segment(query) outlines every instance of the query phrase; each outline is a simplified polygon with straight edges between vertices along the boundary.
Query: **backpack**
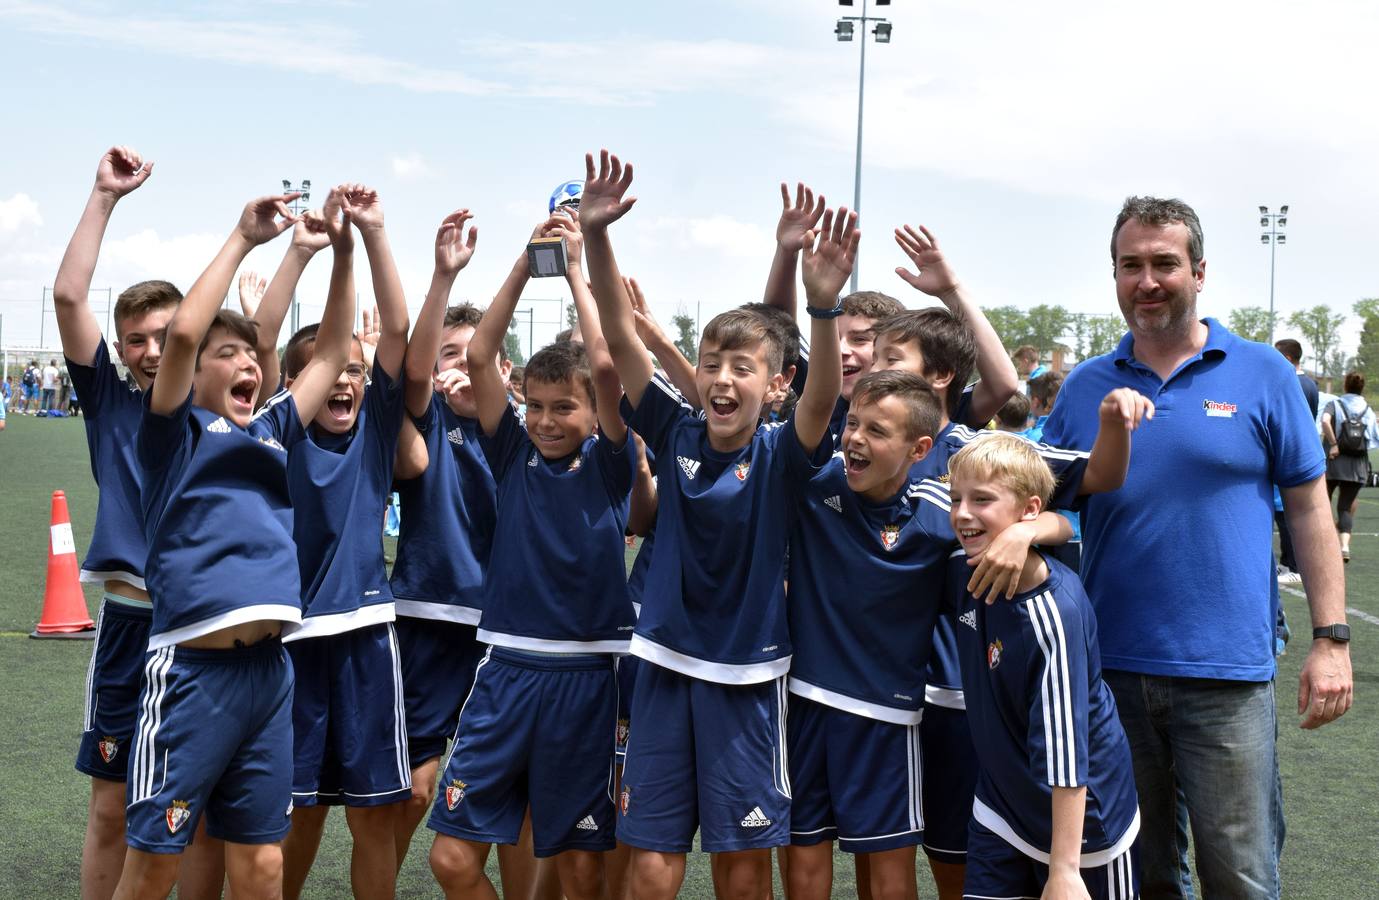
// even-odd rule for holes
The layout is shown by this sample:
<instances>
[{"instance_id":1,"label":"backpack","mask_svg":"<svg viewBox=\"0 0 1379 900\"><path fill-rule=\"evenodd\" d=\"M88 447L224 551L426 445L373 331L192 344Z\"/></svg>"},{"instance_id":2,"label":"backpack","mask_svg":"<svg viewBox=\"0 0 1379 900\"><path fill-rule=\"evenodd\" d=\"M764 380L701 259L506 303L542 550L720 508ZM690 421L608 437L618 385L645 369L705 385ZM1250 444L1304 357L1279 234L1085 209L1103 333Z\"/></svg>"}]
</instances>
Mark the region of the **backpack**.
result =
<instances>
[{"instance_id":1,"label":"backpack","mask_svg":"<svg viewBox=\"0 0 1379 900\"><path fill-rule=\"evenodd\" d=\"M22 383L24 386L33 387L36 383L33 367L28 367L23 374Z\"/></svg>"},{"instance_id":2,"label":"backpack","mask_svg":"<svg viewBox=\"0 0 1379 900\"><path fill-rule=\"evenodd\" d=\"M1336 431L1337 445L1340 453L1349 456L1367 456L1368 444L1365 425L1363 419L1366 408L1356 415L1352 415L1346 406L1338 400L1337 404L1341 409L1344 417Z\"/></svg>"}]
</instances>

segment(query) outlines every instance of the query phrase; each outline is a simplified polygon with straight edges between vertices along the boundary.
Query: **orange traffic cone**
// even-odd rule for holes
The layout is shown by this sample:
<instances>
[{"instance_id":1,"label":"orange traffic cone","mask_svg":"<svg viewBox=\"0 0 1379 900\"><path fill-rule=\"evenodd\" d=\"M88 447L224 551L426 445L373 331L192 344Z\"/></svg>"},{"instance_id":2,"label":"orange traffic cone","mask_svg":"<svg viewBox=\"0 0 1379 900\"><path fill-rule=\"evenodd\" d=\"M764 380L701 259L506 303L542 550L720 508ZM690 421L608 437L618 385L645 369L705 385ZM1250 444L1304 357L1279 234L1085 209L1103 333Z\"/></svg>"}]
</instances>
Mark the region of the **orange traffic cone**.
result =
<instances>
[{"instance_id":1,"label":"orange traffic cone","mask_svg":"<svg viewBox=\"0 0 1379 900\"><path fill-rule=\"evenodd\" d=\"M94 624L89 615L79 580L79 572L74 541L65 494L60 490L53 492L50 534L44 602L41 618L30 638L73 638L92 639L95 634Z\"/></svg>"}]
</instances>

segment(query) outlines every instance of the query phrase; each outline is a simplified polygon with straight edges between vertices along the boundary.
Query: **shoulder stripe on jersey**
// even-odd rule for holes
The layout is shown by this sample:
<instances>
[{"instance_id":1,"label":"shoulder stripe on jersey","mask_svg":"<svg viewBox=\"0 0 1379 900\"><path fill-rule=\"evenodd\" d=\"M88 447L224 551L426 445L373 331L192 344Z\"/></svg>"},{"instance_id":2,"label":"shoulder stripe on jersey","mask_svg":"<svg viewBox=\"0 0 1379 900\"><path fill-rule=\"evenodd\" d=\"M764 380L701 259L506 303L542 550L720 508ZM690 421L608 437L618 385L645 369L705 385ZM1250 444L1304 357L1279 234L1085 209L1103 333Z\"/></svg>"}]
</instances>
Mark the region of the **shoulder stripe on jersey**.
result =
<instances>
[{"instance_id":1,"label":"shoulder stripe on jersey","mask_svg":"<svg viewBox=\"0 0 1379 900\"><path fill-rule=\"evenodd\" d=\"M1067 659L1066 640L1060 615L1050 593L1046 591L1026 602L1031 623L1046 660L1041 685L1049 785L1060 787L1077 787L1077 762L1070 678Z\"/></svg>"},{"instance_id":2,"label":"shoulder stripe on jersey","mask_svg":"<svg viewBox=\"0 0 1379 900\"><path fill-rule=\"evenodd\" d=\"M658 373L653 372L651 383L659 388L688 412L693 413L694 409L684 396L663 376Z\"/></svg>"},{"instance_id":3,"label":"shoulder stripe on jersey","mask_svg":"<svg viewBox=\"0 0 1379 900\"><path fill-rule=\"evenodd\" d=\"M959 548L950 553L949 556L950 559L962 557L966 556L965 549Z\"/></svg>"},{"instance_id":4,"label":"shoulder stripe on jersey","mask_svg":"<svg viewBox=\"0 0 1379 900\"><path fill-rule=\"evenodd\" d=\"M931 488L924 487L912 491L907 494L909 498L917 500L926 500L946 511L951 511L951 499L947 491L939 492Z\"/></svg>"},{"instance_id":5,"label":"shoulder stripe on jersey","mask_svg":"<svg viewBox=\"0 0 1379 900\"><path fill-rule=\"evenodd\" d=\"M251 416L251 423L268 413L274 406L280 404L290 397L290 391L286 388L282 388L268 399L260 409Z\"/></svg>"}]
</instances>

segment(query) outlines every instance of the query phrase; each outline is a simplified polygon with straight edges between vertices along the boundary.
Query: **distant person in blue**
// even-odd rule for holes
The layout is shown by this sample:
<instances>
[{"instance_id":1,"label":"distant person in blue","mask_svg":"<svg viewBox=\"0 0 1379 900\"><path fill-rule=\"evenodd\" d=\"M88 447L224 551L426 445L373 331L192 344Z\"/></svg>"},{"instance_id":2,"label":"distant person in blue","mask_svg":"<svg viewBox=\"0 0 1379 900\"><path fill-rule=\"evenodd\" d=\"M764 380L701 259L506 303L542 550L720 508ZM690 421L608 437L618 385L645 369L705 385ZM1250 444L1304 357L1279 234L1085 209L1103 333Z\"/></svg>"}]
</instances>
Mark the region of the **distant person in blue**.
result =
<instances>
[{"instance_id":1,"label":"distant person in blue","mask_svg":"<svg viewBox=\"0 0 1379 900\"><path fill-rule=\"evenodd\" d=\"M1274 346L1293 367L1312 416L1317 419L1319 412L1319 389L1316 382L1301 369L1302 346L1296 339L1286 338L1275 341ZM1280 538L1280 552L1277 572L1279 583L1290 584L1301 583L1301 577L1298 571L1286 518L1283 513L1281 498L1276 498L1275 519Z\"/></svg>"},{"instance_id":2,"label":"distant person in blue","mask_svg":"<svg viewBox=\"0 0 1379 900\"><path fill-rule=\"evenodd\" d=\"M1100 399L1113 387L1131 386L1153 400L1157 415L1140 430L1125 483L1121 490L1088 498L1083 514L1083 577L1099 621L1102 662L1130 742L1142 814L1141 857L1145 897L1185 897L1177 839L1176 802L1180 790L1188 808L1200 880L1206 897L1278 897L1281 810L1277 790L1272 532L1272 484L1280 487L1311 611L1314 638L1301 672L1298 708L1303 728L1316 728L1342 715L1353 701L1343 575L1324 487L1325 461L1293 369L1273 348L1243 341L1214 320L1198 318L1196 298L1205 281L1202 230L1195 212L1182 201L1135 197L1126 201L1115 223L1111 246L1117 299L1130 331L1113 352L1084 362L1069 374L1044 429L1044 441L1067 447L1091 446Z\"/></svg>"},{"instance_id":3,"label":"distant person in blue","mask_svg":"<svg viewBox=\"0 0 1379 900\"><path fill-rule=\"evenodd\" d=\"M1102 677L1095 616L1075 573L1031 547L1013 600L985 604L966 590L969 557L977 559L1008 526L1037 518L1054 489L1054 476L1032 444L1002 435L968 444L950 460L951 524L962 547L949 562L949 588L958 612L957 643L968 718L979 768L968 838L964 897L987 898L1043 897L1130 900L1139 896L1135 844L1140 825L1128 741L1116 713L1116 704ZM1122 462L1129 456L1128 431L1153 410L1145 398L1122 388L1103 403Z\"/></svg>"},{"instance_id":4,"label":"distant person in blue","mask_svg":"<svg viewBox=\"0 0 1379 900\"><path fill-rule=\"evenodd\" d=\"M1379 428L1375 414L1364 398L1365 378L1363 373L1354 370L1344 377L1344 393L1327 404L1322 412L1321 419L1327 457L1326 486L1329 500L1333 492L1337 495L1337 526L1342 561L1349 564L1351 536L1359 491L1368 481L1370 473L1369 451L1379 446Z\"/></svg>"}]
</instances>

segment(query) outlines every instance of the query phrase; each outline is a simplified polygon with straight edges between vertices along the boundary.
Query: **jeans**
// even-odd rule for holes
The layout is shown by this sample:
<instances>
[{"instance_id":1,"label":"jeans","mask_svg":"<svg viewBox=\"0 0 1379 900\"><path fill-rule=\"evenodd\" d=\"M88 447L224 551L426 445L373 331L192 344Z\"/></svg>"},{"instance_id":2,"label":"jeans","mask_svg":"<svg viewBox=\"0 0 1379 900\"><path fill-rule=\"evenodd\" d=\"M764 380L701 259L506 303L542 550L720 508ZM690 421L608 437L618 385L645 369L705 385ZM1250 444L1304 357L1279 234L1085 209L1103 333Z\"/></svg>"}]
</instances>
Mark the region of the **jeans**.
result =
<instances>
[{"instance_id":1,"label":"jeans","mask_svg":"<svg viewBox=\"0 0 1379 900\"><path fill-rule=\"evenodd\" d=\"M1283 812L1276 752L1276 713L1273 682L1255 683L1145 675L1108 669L1102 674L1115 695L1119 715L1131 747L1142 822L1139 840L1143 898L1191 898L1182 867L1184 841L1180 835L1179 804L1186 805L1204 897L1278 900L1280 890L1278 868L1283 832Z\"/></svg>"}]
</instances>

